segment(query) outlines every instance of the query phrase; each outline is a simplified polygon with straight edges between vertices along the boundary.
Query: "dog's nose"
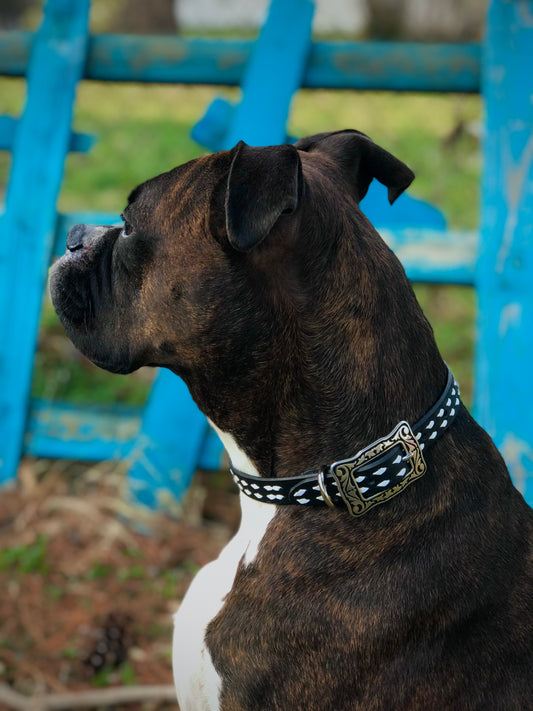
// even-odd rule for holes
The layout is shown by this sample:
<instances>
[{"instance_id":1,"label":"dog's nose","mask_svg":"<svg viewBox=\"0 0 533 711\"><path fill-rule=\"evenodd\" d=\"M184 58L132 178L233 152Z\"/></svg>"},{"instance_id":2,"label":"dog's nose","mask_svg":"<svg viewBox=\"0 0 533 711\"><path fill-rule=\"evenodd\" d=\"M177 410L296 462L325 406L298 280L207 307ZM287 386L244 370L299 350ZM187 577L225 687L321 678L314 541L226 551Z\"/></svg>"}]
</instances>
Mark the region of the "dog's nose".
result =
<instances>
[{"instance_id":1,"label":"dog's nose","mask_svg":"<svg viewBox=\"0 0 533 711\"><path fill-rule=\"evenodd\" d=\"M67 235L67 239L66 244L68 250L72 252L81 249L84 245L84 238L86 235L88 226L84 224L77 224L70 229Z\"/></svg>"}]
</instances>

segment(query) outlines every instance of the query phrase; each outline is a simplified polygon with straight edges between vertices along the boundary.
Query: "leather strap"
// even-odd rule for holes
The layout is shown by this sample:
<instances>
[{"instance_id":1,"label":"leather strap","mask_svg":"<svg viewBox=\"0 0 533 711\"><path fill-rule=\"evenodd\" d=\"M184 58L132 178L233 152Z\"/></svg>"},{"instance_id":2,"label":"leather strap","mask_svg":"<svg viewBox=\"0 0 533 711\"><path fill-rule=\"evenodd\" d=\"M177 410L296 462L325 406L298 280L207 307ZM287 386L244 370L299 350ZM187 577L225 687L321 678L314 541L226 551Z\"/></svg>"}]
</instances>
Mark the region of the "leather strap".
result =
<instances>
[{"instance_id":1,"label":"leather strap","mask_svg":"<svg viewBox=\"0 0 533 711\"><path fill-rule=\"evenodd\" d=\"M388 436L374 442L351 458L306 471L296 477L266 478L249 475L230 467L232 475L240 490L254 500L280 505L347 506L352 515L360 515L376 504L382 503L398 493L413 481L423 475L426 469L423 453L424 449L445 432L456 416L460 402L459 388L449 368L445 390L431 409L411 428L407 422L400 422Z\"/></svg>"}]
</instances>

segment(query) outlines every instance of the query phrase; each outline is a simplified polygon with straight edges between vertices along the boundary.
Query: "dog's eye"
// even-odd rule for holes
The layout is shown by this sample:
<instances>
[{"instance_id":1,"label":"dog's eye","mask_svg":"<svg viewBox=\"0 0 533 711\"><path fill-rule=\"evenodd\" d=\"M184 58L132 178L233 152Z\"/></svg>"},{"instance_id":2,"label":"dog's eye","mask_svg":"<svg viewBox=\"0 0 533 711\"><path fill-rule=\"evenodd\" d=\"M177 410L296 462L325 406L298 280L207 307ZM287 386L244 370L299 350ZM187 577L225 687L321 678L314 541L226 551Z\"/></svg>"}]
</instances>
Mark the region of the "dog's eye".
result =
<instances>
[{"instance_id":1,"label":"dog's eye","mask_svg":"<svg viewBox=\"0 0 533 711\"><path fill-rule=\"evenodd\" d=\"M122 231L122 235L125 236L129 236L132 234L134 230L131 224L127 222L127 221L124 216L125 215L121 215L121 219L122 219L124 223Z\"/></svg>"}]
</instances>

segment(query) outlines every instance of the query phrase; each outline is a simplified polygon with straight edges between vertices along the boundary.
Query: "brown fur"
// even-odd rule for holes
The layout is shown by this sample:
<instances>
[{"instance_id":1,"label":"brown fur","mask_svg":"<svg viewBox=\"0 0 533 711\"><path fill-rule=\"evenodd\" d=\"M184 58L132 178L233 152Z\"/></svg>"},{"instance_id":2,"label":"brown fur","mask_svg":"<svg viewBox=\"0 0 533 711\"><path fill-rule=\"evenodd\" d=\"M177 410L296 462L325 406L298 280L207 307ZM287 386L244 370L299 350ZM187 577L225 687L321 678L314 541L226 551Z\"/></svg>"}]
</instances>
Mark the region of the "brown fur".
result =
<instances>
[{"instance_id":1,"label":"brown fur","mask_svg":"<svg viewBox=\"0 0 533 711\"><path fill-rule=\"evenodd\" d=\"M413 178L406 167L359 133L342 132L303 139L295 148L255 149L244 147L202 158L150 181L134 191L125 214L134 234L124 239L116 228L76 258L64 259L51 274L53 301L73 341L100 365L124 373L144 364L164 365L183 377L198 405L221 429L232 434L263 476L291 475L353 455L404 419L415 423L437 399L445 384L447 370L401 265L357 207L373 176L386 184L392 201ZM489 437L462 407L446 435L425 452L428 473L401 495L355 520L342 510L288 507L279 510L252 565L241 565L222 610L208 627L207 644L222 682L222 710L277 709L393 711L530 709L533 697L532 517Z\"/></svg>"}]
</instances>

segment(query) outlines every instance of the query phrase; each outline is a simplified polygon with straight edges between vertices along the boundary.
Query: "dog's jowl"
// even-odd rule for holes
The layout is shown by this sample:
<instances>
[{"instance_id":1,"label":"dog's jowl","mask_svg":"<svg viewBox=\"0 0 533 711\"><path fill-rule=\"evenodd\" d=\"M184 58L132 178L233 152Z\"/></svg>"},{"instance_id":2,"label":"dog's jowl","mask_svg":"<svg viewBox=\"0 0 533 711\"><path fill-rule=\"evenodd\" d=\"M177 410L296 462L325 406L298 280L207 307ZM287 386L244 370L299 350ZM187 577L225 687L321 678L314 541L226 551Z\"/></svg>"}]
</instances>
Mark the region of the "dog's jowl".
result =
<instances>
[{"instance_id":1,"label":"dog's jowl","mask_svg":"<svg viewBox=\"0 0 533 711\"><path fill-rule=\"evenodd\" d=\"M512 484L499 452L461 403L457 384L441 357L401 265L358 208L373 178L386 185L392 203L414 179L410 168L357 131L342 131L305 138L294 145L254 148L241 142L232 150L204 156L144 183L130 194L122 227L76 226L69 234L66 253L51 271L53 302L71 340L95 363L113 372L126 373L144 365L165 366L185 380L196 402L217 429L229 453L243 508L241 529L217 559L197 575L175 619L174 668L180 709L341 711L524 710L533 708L532 512Z\"/></svg>"}]
</instances>

